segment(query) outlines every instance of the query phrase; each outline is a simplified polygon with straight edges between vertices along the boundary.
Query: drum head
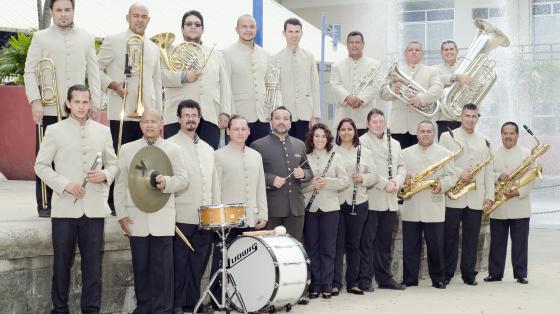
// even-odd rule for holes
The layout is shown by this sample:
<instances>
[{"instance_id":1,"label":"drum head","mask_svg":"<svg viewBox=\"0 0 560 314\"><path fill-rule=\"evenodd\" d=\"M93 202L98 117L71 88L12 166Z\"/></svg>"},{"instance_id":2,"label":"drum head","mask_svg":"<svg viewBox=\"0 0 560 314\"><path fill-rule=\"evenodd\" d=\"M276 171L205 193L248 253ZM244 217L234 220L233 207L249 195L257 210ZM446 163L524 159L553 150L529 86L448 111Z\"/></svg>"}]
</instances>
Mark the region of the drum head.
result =
<instances>
[{"instance_id":1,"label":"drum head","mask_svg":"<svg viewBox=\"0 0 560 314\"><path fill-rule=\"evenodd\" d=\"M228 248L228 259L227 264L236 286L237 290L241 296L248 312L255 312L261 310L268 304L276 290L279 276L274 253L269 249L267 245L257 237L238 237L232 242ZM237 310L241 310L240 302L237 296L233 294L234 289L232 285L228 285L228 294L231 298L234 306Z\"/></svg>"}]
</instances>

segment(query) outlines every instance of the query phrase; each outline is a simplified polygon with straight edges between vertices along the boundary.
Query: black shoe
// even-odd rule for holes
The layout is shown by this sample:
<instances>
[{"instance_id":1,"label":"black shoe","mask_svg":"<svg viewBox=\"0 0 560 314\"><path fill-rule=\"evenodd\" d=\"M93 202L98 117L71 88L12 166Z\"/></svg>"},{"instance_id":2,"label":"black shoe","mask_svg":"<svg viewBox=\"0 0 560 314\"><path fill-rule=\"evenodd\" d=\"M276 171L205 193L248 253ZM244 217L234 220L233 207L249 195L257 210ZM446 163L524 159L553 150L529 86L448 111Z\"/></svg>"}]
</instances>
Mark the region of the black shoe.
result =
<instances>
[{"instance_id":1,"label":"black shoe","mask_svg":"<svg viewBox=\"0 0 560 314\"><path fill-rule=\"evenodd\" d=\"M525 277L518 277L517 280L518 283L523 284L528 284L529 282L527 278Z\"/></svg>"},{"instance_id":2,"label":"black shoe","mask_svg":"<svg viewBox=\"0 0 560 314\"><path fill-rule=\"evenodd\" d=\"M340 292L339 288L333 288L332 291L332 296L338 296Z\"/></svg>"},{"instance_id":3,"label":"black shoe","mask_svg":"<svg viewBox=\"0 0 560 314\"><path fill-rule=\"evenodd\" d=\"M407 287L415 286L418 286L418 282L406 282L404 281L399 284L406 286Z\"/></svg>"},{"instance_id":4,"label":"black shoe","mask_svg":"<svg viewBox=\"0 0 560 314\"><path fill-rule=\"evenodd\" d=\"M318 298L319 294L320 293L314 292L309 292L309 299L313 299Z\"/></svg>"},{"instance_id":5,"label":"black shoe","mask_svg":"<svg viewBox=\"0 0 560 314\"><path fill-rule=\"evenodd\" d=\"M173 314L184 314L184 312L182 308L181 307L177 307L179 308L176 308L173 310Z\"/></svg>"},{"instance_id":6,"label":"black shoe","mask_svg":"<svg viewBox=\"0 0 560 314\"><path fill-rule=\"evenodd\" d=\"M213 307L209 304L200 304L202 305L198 308L197 313L201 314L206 313L214 313L214 311ZM185 312L194 312L194 308L190 308L186 307L188 308L184 308Z\"/></svg>"},{"instance_id":7,"label":"black shoe","mask_svg":"<svg viewBox=\"0 0 560 314\"><path fill-rule=\"evenodd\" d=\"M374 288L375 287L371 286L367 288L360 288L360 290L364 291L362 292L366 292L373 293L374 292Z\"/></svg>"},{"instance_id":8,"label":"black shoe","mask_svg":"<svg viewBox=\"0 0 560 314\"><path fill-rule=\"evenodd\" d=\"M347 289L347 292L351 294L360 295L364 295L364 291L360 290L357 290L353 288L349 288L351 289Z\"/></svg>"},{"instance_id":9,"label":"black shoe","mask_svg":"<svg viewBox=\"0 0 560 314\"><path fill-rule=\"evenodd\" d=\"M384 284L379 284L378 288L382 289L401 290L405 290L406 289L406 285L401 284L394 281L392 283Z\"/></svg>"},{"instance_id":10,"label":"black shoe","mask_svg":"<svg viewBox=\"0 0 560 314\"><path fill-rule=\"evenodd\" d=\"M302 298L298 300L297 303L299 305L307 305L309 304L309 300Z\"/></svg>"},{"instance_id":11,"label":"black shoe","mask_svg":"<svg viewBox=\"0 0 560 314\"><path fill-rule=\"evenodd\" d=\"M502 278L500 277L490 275L488 276L483 279L485 283L486 282L489 282L502 281Z\"/></svg>"},{"instance_id":12,"label":"black shoe","mask_svg":"<svg viewBox=\"0 0 560 314\"><path fill-rule=\"evenodd\" d=\"M433 281L432 286L438 289L445 289L446 287L447 286L443 282L437 281L439 282L434 282Z\"/></svg>"},{"instance_id":13,"label":"black shoe","mask_svg":"<svg viewBox=\"0 0 560 314\"><path fill-rule=\"evenodd\" d=\"M45 209L47 210L40 210L39 213L39 217L42 218L50 218L51 216L51 210L49 209Z\"/></svg>"},{"instance_id":14,"label":"black shoe","mask_svg":"<svg viewBox=\"0 0 560 314\"><path fill-rule=\"evenodd\" d=\"M470 279L472 280L464 280L464 283L471 286L475 286L479 283L474 279Z\"/></svg>"},{"instance_id":15,"label":"black shoe","mask_svg":"<svg viewBox=\"0 0 560 314\"><path fill-rule=\"evenodd\" d=\"M322 293L322 298L325 299L330 299L332 296L332 294L330 293Z\"/></svg>"}]
</instances>

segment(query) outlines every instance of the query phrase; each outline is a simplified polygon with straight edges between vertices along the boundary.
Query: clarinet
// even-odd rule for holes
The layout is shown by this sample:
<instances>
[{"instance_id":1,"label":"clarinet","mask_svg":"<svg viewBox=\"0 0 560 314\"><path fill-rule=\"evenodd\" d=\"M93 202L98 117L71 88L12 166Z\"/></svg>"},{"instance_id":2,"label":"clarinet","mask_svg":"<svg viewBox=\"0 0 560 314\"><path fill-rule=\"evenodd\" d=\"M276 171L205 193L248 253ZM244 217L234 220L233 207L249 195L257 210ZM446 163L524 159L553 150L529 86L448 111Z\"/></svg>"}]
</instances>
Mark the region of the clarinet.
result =
<instances>
[{"instance_id":1,"label":"clarinet","mask_svg":"<svg viewBox=\"0 0 560 314\"><path fill-rule=\"evenodd\" d=\"M392 179L393 176L392 171L392 161L391 142L391 135L390 130L391 129L387 128L387 138L388 154L387 158L388 166L388 179Z\"/></svg>"},{"instance_id":2,"label":"clarinet","mask_svg":"<svg viewBox=\"0 0 560 314\"><path fill-rule=\"evenodd\" d=\"M335 152L333 151L330 156L326 166L325 167L321 175L321 177L325 177L326 173L327 172L329 168L333 158L335 154ZM306 206L305 209L308 212L315 198L318 191L317 189L314 189L309 201Z\"/></svg>"},{"instance_id":3,"label":"clarinet","mask_svg":"<svg viewBox=\"0 0 560 314\"><path fill-rule=\"evenodd\" d=\"M352 210L350 214L351 215L357 215L355 212L356 197L358 185L358 182L354 180L353 185L354 183L353 187L352 206ZM358 145L357 150L357 158L355 170L356 173L359 173L360 160L361 154L361 145Z\"/></svg>"}]
</instances>

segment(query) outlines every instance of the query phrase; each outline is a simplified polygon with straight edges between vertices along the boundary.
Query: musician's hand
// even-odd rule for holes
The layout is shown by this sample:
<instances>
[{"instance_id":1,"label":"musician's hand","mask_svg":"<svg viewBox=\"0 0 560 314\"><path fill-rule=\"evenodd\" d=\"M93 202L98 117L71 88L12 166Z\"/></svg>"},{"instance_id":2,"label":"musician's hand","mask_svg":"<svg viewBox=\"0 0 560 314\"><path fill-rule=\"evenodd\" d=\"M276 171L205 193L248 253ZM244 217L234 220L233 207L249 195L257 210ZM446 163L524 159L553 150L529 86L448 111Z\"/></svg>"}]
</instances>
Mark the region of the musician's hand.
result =
<instances>
[{"instance_id":1,"label":"musician's hand","mask_svg":"<svg viewBox=\"0 0 560 314\"><path fill-rule=\"evenodd\" d=\"M102 170L91 170L89 171L88 171L86 175L86 179L88 182L97 183L101 183L106 181L106 177Z\"/></svg>"},{"instance_id":2,"label":"musician's hand","mask_svg":"<svg viewBox=\"0 0 560 314\"><path fill-rule=\"evenodd\" d=\"M32 116L34 121L37 125L41 125L42 124L42 120L44 113L43 106L40 100L36 99L37 100L33 100L31 104L32 110Z\"/></svg>"},{"instance_id":3,"label":"musician's hand","mask_svg":"<svg viewBox=\"0 0 560 314\"><path fill-rule=\"evenodd\" d=\"M433 187L432 192L434 194L438 194L442 191L440 182L438 181L436 181L436 185Z\"/></svg>"},{"instance_id":4,"label":"musician's hand","mask_svg":"<svg viewBox=\"0 0 560 314\"><path fill-rule=\"evenodd\" d=\"M309 122L309 128L311 129L315 124L319 123L319 118L315 117L312 117Z\"/></svg>"},{"instance_id":5,"label":"musician's hand","mask_svg":"<svg viewBox=\"0 0 560 314\"><path fill-rule=\"evenodd\" d=\"M460 177L460 179L466 182L466 183L470 183L473 179L472 174L468 169L464 171L463 171Z\"/></svg>"},{"instance_id":6,"label":"musician's hand","mask_svg":"<svg viewBox=\"0 0 560 314\"><path fill-rule=\"evenodd\" d=\"M514 190L509 190L505 192L504 193L505 196L509 199L519 196L519 193L517 189L512 189Z\"/></svg>"},{"instance_id":7,"label":"musician's hand","mask_svg":"<svg viewBox=\"0 0 560 314\"><path fill-rule=\"evenodd\" d=\"M273 184L274 187L278 189L282 187L286 182L286 179L278 176L277 175L274 179Z\"/></svg>"},{"instance_id":8,"label":"musician's hand","mask_svg":"<svg viewBox=\"0 0 560 314\"><path fill-rule=\"evenodd\" d=\"M361 174L357 173L353 173L352 176L352 180L355 182L359 182L357 183L363 182L363 176Z\"/></svg>"},{"instance_id":9,"label":"musician's hand","mask_svg":"<svg viewBox=\"0 0 560 314\"><path fill-rule=\"evenodd\" d=\"M389 181L386 185L384 190L388 193L390 193L392 194L398 191L398 188L393 181Z\"/></svg>"},{"instance_id":10,"label":"musician's hand","mask_svg":"<svg viewBox=\"0 0 560 314\"><path fill-rule=\"evenodd\" d=\"M423 104L418 96L419 95L414 95L408 100L408 104L417 108L418 108Z\"/></svg>"},{"instance_id":11,"label":"musician's hand","mask_svg":"<svg viewBox=\"0 0 560 314\"><path fill-rule=\"evenodd\" d=\"M399 94L402 84L401 82L397 81L393 83L392 86L393 91L397 94Z\"/></svg>"},{"instance_id":12,"label":"musician's hand","mask_svg":"<svg viewBox=\"0 0 560 314\"><path fill-rule=\"evenodd\" d=\"M463 86L470 85L473 81L471 77L467 74L457 74L456 77L458 82Z\"/></svg>"},{"instance_id":13,"label":"musician's hand","mask_svg":"<svg viewBox=\"0 0 560 314\"><path fill-rule=\"evenodd\" d=\"M294 168L292 176L296 179L303 179L305 176L305 174L302 168L300 167Z\"/></svg>"},{"instance_id":14,"label":"musician's hand","mask_svg":"<svg viewBox=\"0 0 560 314\"><path fill-rule=\"evenodd\" d=\"M163 191L165 189L166 185L166 181L164 176L162 175L158 175L156 178L156 187L161 190Z\"/></svg>"},{"instance_id":15,"label":"musician's hand","mask_svg":"<svg viewBox=\"0 0 560 314\"><path fill-rule=\"evenodd\" d=\"M407 173L405 177L405 184L410 184L413 177L412 174L408 173Z\"/></svg>"},{"instance_id":16,"label":"musician's hand","mask_svg":"<svg viewBox=\"0 0 560 314\"><path fill-rule=\"evenodd\" d=\"M92 105L90 108L89 113L88 111L89 118L94 119L92 120L97 120L98 116L99 116L100 110L98 107Z\"/></svg>"},{"instance_id":17,"label":"musician's hand","mask_svg":"<svg viewBox=\"0 0 560 314\"><path fill-rule=\"evenodd\" d=\"M122 98L123 98L125 94L124 85L124 81L118 82L112 81L108 86L108 88L114 91Z\"/></svg>"},{"instance_id":18,"label":"musician's hand","mask_svg":"<svg viewBox=\"0 0 560 314\"><path fill-rule=\"evenodd\" d=\"M504 181L510 180L509 179L509 175L506 173L501 173L499 177L499 180Z\"/></svg>"},{"instance_id":19,"label":"musician's hand","mask_svg":"<svg viewBox=\"0 0 560 314\"><path fill-rule=\"evenodd\" d=\"M388 180L393 183L395 187L395 192L399 191L401 189L401 185L394 179L392 178Z\"/></svg>"},{"instance_id":20,"label":"musician's hand","mask_svg":"<svg viewBox=\"0 0 560 314\"><path fill-rule=\"evenodd\" d=\"M190 83L194 82L198 79L201 74L201 72L197 70L187 70L186 72L187 82Z\"/></svg>"},{"instance_id":21,"label":"musician's hand","mask_svg":"<svg viewBox=\"0 0 560 314\"><path fill-rule=\"evenodd\" d=\"M323 189L326 185L326 179L323 177L314 177L312 181L312 184L313 188L319 190L319 189Z\"/></svg>"},{"instance_id":22,"label":"musician's hand","mask_svg":"<svg viewBox=\"0 0 560 314\"><path fill-rule=\"evenodd\" d=\"M256 223L255 224L255 229L261 229L265 227L267 223L267 220L263 219L257 219Z\"/></svg>"},{"instance_id":23,"label":"musician's hand","mask_svg":"<svg viewBox=\"0 0 560 314\"><path fill-rule=\"evenodd\" d=\"M78 199L84 197L86 192L84 188L79 184L75 182L69 182L65 188L65 191L71 194Z\"/></svg>"},{"instance_id":24,"label":"musician's hand","mask_svg":"<svg viewBox=\"0 0 560 314\"><path fill-rule=\"evenodd\" d=\"M118 221L123 231L127 236L131 236L131 233L129 228L129 224L133 224L133 221L128 217L126 217L119 220Z\"/></svg>"},{"instance_id":25,"label":"musician's hand","mask_svg":"<svg viewBox=\"0 0 560 314\"><path fill-rule=\"evenodd\" d=\"M483 203L483 211L485 212L492 206L494 202L492 200L486 199L485 199Z\"/></svg>"},{"instance_id":26,"label":"musician's hand","mask_svg":"<svg viewBox=\"0 0 560 314\"><path fill-rule=\"evenodd\" d=\"M348 97L347 95L346 101L350 107L354 109L358 108L361 104L361 100L358 97L350 95Z\"/></svg>"}]
</instances>

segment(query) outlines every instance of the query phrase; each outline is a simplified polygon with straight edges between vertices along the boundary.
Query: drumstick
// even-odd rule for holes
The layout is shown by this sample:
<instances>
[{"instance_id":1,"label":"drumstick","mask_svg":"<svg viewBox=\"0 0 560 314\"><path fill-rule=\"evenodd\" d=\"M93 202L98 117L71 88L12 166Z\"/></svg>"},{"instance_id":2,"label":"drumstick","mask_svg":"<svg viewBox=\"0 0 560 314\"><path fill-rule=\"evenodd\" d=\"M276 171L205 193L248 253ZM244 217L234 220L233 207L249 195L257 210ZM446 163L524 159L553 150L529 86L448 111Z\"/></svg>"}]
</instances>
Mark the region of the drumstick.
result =
<instances>
[{"instance_id":1,"label":"drumstick","mask_svg":"<svg viewBox=\"0 0 560 314\"><path fill-rule=\"evenodd\" d=\"M184 242L193 252L195 251L194 249L186 237L182 232L176 225L175 227L175 231L177 234Z\"/></svg>"},{"instance_id":2,"label":"drumstick","mask_svg":"<svg viewBox=\"0 0 560 314\"><path fill-rule=\"evenodd\" d=\"M308 161L308 159L306 159L306 160L295 168L294 169L292 172L290 172L288 176L283 179L288 179L295 171L295 169L300 167L307 163Z\"/></svg>"},{"instance_id":3,"label":"drumstick","mask_svg":"<svg viewBox=\"0 0 560 314\"><path fill-rule=\"evenodd\" d=\"M283 226L278 226L271 230L267 230L251 231L243 232L242 235L247 236L272 235L277 236L286 234L286 228Z\"/></svg>"}]
</instances>

